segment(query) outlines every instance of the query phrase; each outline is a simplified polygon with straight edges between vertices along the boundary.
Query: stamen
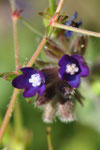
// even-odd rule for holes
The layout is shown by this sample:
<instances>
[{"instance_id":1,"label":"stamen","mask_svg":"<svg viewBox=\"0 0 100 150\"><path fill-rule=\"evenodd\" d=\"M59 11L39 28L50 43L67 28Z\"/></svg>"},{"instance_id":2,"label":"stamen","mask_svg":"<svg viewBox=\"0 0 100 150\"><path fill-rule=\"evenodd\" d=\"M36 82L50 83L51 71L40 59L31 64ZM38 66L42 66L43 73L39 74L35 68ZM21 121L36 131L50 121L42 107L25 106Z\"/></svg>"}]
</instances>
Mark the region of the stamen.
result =
<instances>
[{"instance_id":1,"label":"stamen","mask_svg":"<svg viewBox=\"0 0 100 150\"><path fill-rule=\"evenodd\" d=\"M36 74L31 75L31 78L29 79L29 83L32 83L32 86L35 87L40 86L41 82L41 78L39 74L38 73Z\"/></svg>"},{"instance_id":2,"label":"stamen","mask_svg":"<svg viewBox=\"0 0 100 150\"><path fill-rule=\"evenodd\" d=\"M80 70L79 69L76 65L77 64L67 64L66 67L66 72L71 74L72 75L73 75Z\"/></svg>"}]
</instances>

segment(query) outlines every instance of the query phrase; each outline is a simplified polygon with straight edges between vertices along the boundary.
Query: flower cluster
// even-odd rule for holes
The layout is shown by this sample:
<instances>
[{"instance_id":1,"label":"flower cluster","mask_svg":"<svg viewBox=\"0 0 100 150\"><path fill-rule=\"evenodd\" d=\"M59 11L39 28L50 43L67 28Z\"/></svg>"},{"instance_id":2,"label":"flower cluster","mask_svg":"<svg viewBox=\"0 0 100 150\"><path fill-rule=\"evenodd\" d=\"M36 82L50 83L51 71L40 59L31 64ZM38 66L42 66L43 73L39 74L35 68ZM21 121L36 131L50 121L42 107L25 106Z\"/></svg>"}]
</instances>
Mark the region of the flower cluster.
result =
<instances>
[{"instance_id":1,"label":"flower cluster","mask_svg":"<svg viewBox=\"0 0 100 150\"><path fill-rule=\"evenodd\" d=\"M89 70L88 66L84 64L84 60L82 56L78 55L74 55L70 56L69 55L65 55L61 57L58 63L58 64L60 67L60 69L58 71L58 76L61 80L65 80L68 84L74 88L78 88L78 87L80 84L80 77L84 77L88 76L89 72ZM25 67L25 68L20 69L22 73L22 74L18 76L12 81L12 85L16 88L20 89L24 89L23 96L28 98L34 96L37 92L41 97L45 91L46 88L45 83L45 74L43 74L43 72L32 69L34 68L29 67Z\"/></svg>"},{"instance_id":2,"label":"flower cluster","mask_svg":"<svg viewBox=\"0 0 100 150\"><path fill-rule=\"evenodd\" d=\"M76 11L71 18L67 21L66 20L65 25L69 26L73 26L77 28L79 28L82 23L81 20L78 20L76 23L75 20L77 18L78 14ZM71 31L67 30L66 32L65 30L65 35L68 39L69 38L73 36L73 31Z\"/></svg>"}]
</instances>

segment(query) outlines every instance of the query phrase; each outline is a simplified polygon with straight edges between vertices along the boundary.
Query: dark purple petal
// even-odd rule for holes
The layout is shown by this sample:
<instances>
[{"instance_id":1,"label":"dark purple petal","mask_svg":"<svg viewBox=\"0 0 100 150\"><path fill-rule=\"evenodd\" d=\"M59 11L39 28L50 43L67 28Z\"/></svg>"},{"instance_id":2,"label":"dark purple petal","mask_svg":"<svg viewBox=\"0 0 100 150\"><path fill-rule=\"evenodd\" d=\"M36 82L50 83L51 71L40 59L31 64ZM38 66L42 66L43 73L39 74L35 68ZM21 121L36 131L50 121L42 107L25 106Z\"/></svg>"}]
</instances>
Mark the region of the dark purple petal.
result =
<instances>
[{"instance_id":1,"label":"dark purple petal","mask_svg":"<svg viewBox=\"0 0 100 150\"><path fill-rule=\"evenodd\" d=\"M77 59L78 62L83 63L84 61L83 57L79 55L75 54L74 54L71 56L75 58L76 59Z\"/></svg>"},{"instance_id":2,"label":"dark purple petal","mask_svg":"<svg viewBox=\"0 0 100 150\"><path fill-rule=\"evenodd\" d=\"M38 71L35 70L31 67L25 67L20 69L25 76L30 76Z\"/></svg>"},{"instance_id":3,"label":"dark purple petal","mask_svg":"<svg viewBox=\"0 0 100 150\"><path fill-rule=\"evenodd\" d=\"M88 76L89 72L89 67L87 65L83 65L81 66L82 70L82 71L80 75L82 76L80 77L84 77Z\"/></svg>"},{"instance_id":4,"label":"dark purple petal","mask_svg":"<svg viewBox=\"0 0 100 150\"><path fill-rule=\"evenodd\" d=\"M70 57L69 55L65 55L61 57L58 63L59 66L63 66L69 63Z\"/></svg>"},{"instance_id":5,"label":"dark purple petal","mask_svg":"<svg viewBox=\"0 0 100 150\"><path fill-rule=\"evenodd\" d=\"M44 74L40 71L37 71L37 74L38 72L41 78L43 83L45 83L45 78Z\"/></svg>"},{"instance_id":6,"label":"dark purple petal","mask_svg":"<svg viewBox=\"0 0 100 150\"><path fill-rule=\"evenodd\" d=\"M64 66L62 67L58 70L58 75L61 80L65 80L66 70L65 72L65 67Z\"/></svg>"},{"instance_id":7,"label":"dark purple petal","mask_svg":"<svg viewBox=\"0 0 100 150\"><path fill-rule=\"evenodd\" d=\"M81 72L81 70L79 62L76 58L73 57L68 55L65 55L61 57L58 63L59 66L66 68L67 63L68 64L72 64L72 63L76 64L79 69L79 72L77 73Z\"/></svg>"},{"instance_id":8,"label":"dark purple petal","mask_svg":"<svg viewBox=\"0 0 100 150\"><path fill-rule=\"evenodd\" d=\"M65 37L69 38L73 36L73 31L69 31L69 30L65 32Z\"/></svg>"},{"instance_id":9,"label":"dark purple petal","mask_svg":"<svg viewBox=\"0 0 100 150\"><path fill-rule=\"evenodd\" d=\"M61 67L58 71L58 75L61 80L66 80L67 81L74 80L75 79L75 75L71 75L67 73L66 72L64 67Z\"/></svg>"},{"instance_id":10,"label":"dark purple petal","mask_svg":"<svg viewBox=\"0 0 100 150\"><path fill-rule=\"evenodd\" d=\"M65 25L70 26L72 25L72 21L69 20L65 22Z\"/></svg>"},{"instance_id":11,"label":"dark purple petal","mask_svg":"<svg viewBox=\"0 0 100 150\"><path fill-rule=\"evenodd\" d=\"M70 21L72 21L76 19L78 15L78 13L76 11L70 19Z\"/></svg>"},{"instance_id":12,"label":"dark purple petal","mask_svg":"<svg viewBox=\"0 0 100 150\"><path fill-rule=\"evenodd\" d=\"M76 11L71 18L67 21L66 20L65 25L69 26L73 26L77 28L79 28L79 27L82 23L82 21L80 20L76 22L74 20L77 18L78 14ZM73 31L68 31L70 30L67 31L66 29L65 36L65 37L69 38L73 36ZM73 23L74 23L74 24L73 25Z\"/></svg>"},{"instance_id":13,"label":"dark purple petal","mask_svg":"<svg viewBox=\"0 0 100 150\"><path fill-rule=\"evenodd\" d=\"M80 20L79 19L76 23L75 27L79 28L82 24L82 21Z\"/></svg>"},{"instance_id":14,"label":"dark purple petal","mask_svg":"<svg viewBox=\"0 0 100 150\"><path fill-rule=\"evenodd\" d=\"M38 90L38 87L32 87L32 86L29 88L25 88L24 93L23 91L23 96L27 98L34 96Z\"/></svg>"},{"instance_id":15,"label":"dark purple petal","mask_svg":"<svg viewBox=\"0 0 100 150\"><path fill-rule=\"evenodd\" d=\"M73 80L68 81L67 83L73 87L76 88L80 87L79 86L81 81L80 80L80 75L76 75L75 79Z\"/></svg>"},{"instance_id":16,"label":"dark purple petal","mask_svg":"<svg viewBox=\"0 0 100 150\"><path fill-rule=\"evenodd\" d=\"M39 96L43 95L44 91L45 93L46 87L44 83L41 87L40 86L38 92Z\"/></svg>"},{"instance_id":17,"label":"dark purple petal","mask_svg":"<svg viewBox=\"0 0 100 150\"><path fill-rule=\"evenodd\" d=\"M25 88L27 85L28 80L27 79L24 75L20 75L18 76L12 81L12 85L16 88L21 89Z\"/></svg>"},{"instance_id":18,"label":"dark purple petal","mask_svg":"<svg viewBox=\"0 0 100 150\"><path fill-rule=\"evenodd\" d=\"M77 18L78 14L76 11L71 18L67 21L66 21L65 25L70 26L72 25L73 21Z\"/></svg>"}]
</instances>

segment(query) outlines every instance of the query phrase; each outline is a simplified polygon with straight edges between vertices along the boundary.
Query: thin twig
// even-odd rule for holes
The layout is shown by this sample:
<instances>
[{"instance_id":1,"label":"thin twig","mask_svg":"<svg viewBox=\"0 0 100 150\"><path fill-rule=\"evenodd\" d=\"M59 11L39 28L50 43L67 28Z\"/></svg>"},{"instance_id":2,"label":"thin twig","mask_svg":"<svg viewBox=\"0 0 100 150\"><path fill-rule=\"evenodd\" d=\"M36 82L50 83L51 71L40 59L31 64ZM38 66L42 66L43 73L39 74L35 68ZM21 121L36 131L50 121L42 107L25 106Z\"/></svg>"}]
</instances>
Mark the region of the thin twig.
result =
<instances>
[{"instance_id":1,"label":"thin twig","mask_svg":"<svg viewBox=\"0 0 100 150\"><path fill-rule=\"evenodd\" d=\"M47 127L46 132L47 136L48 148L49 150L53 150L53 148L51 140L51 128L49 127Z\"/></svg>"},{"instance_id":2,"label":"thin twig","mask_svg":"<svg viewBox=\"0 0 100 150\"><path fill-rule=\"evenodd\" d=\"M18 90L16 89L15 88L10 102L10 103L7 111L3 121L2 125L0 129L0 142L1 140L3 135L8 122L10 117L11 117L11 115L13 108L14 104L18 94Z\"/></svg>"},{"instance_id":3,"label":"thin twig","mask_svg":"<svg viewBox=\"0 0 100 150\"><path fill-rule=\"evenodd\" d=\"M52 25L54 27L63 29L68 30L75 32L84 34L96 37L99 37L100 39L100 33L90 31L78 28L77 28L70 26L65 25L54 22L50 25Z\"/></svg>"}]
</instances>

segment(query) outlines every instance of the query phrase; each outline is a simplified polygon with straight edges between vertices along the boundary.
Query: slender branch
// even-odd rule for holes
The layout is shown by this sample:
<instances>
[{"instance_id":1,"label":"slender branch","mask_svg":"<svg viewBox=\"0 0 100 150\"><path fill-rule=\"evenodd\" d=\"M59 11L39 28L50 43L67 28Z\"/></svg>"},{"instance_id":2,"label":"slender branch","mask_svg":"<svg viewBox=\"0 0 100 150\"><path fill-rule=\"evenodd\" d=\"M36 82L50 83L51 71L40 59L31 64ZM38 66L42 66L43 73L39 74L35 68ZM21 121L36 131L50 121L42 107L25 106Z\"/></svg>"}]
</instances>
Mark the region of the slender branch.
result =
<instances>
[{"instance_id":1,"label":"slender branch","mask_svg":"<svg viewBox=\"0 0 100 150\"><path fill-rule=\"evenodd\" d=\"M35 61L36 60L38 56L41 51L41 50L45 44L46 42L46 37L45 34L42 40L37 49L30 60L27 65L28 67L32 66Z\"/></svg>"},{"instance_id":2,"label":"slender branch","mask_svg":"<svg viewBox=\"0 0 100 150\"><path fill-rule=\"evenodd\" d=\"M43 37L43 34L34 28L27 20L20 16L19 18L28 29L31 29L29 30L41 37Z\"/></svg>"},{"instance_id":3,"label":"slender branch","mask_svg":"<svg viewBox=\"0 0 100 150\"><path fill-rule=\"evenodd\" d=\"M19 63L18 50L18 45L17 34L17 30L16 26L17 22L17 19L12 16L13 24L13 31L14 43L15 57L16 69L19 69Z\"/></svg>"},{"instance_id":4,"label":"slender branch","mask_svg":"<svg viewBox=\"0 0 100 150\"><path fill-rule=\"evenodd\" d=\"M58 4L58 6L55 13L59 13L61 10L64 4L64 1L66 0L60 0Z\"/></svg>"},{"instance_id":5,"label":"slender branch","mask_svg":"<svg viewBox=\"0 0 100 150\"><path fill-rule=\"evenodd\" d=\"M47 127L46 132L47 136L48 148L49 150L53 150L53 148L51 140L51 128L49 127Z\"/></svg>"},{"instance_id":6,"label":"slender branch","mask_svg":"<svg viewBox=\"0 0 100 150\"><path fill-rule=\"evenodd\" d=\"M75 32L84 34L96 37L99 37L100 39L100 33L90 31L78 28L77 28L70 26L65 25L54 22L50 25L52 25L54 27L63 29L73 31Z\"/></svg>"},{"instance_id":7,"label":"slender branch","mask_svg":"<svg viewBox=\"0 0 100 150\"><path fill-rule=\"evenodd\" d=\"M0 142L1 140L3 135L8 122L12 112L14 104L16 100L18 94L18 90L16 89L15 88L10 102L10 103L7 111L2 124L0 130Z\"/></svg>"}]
</instances>

